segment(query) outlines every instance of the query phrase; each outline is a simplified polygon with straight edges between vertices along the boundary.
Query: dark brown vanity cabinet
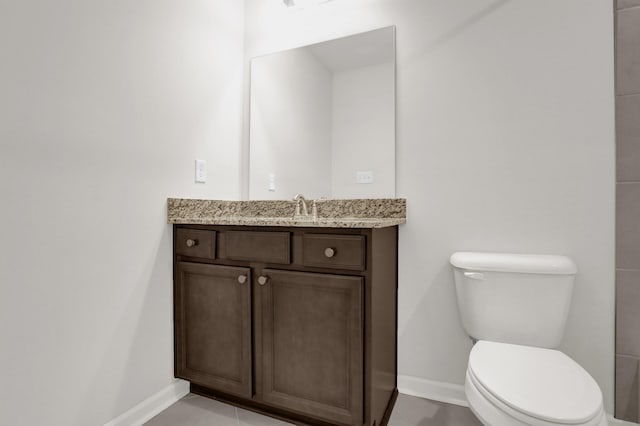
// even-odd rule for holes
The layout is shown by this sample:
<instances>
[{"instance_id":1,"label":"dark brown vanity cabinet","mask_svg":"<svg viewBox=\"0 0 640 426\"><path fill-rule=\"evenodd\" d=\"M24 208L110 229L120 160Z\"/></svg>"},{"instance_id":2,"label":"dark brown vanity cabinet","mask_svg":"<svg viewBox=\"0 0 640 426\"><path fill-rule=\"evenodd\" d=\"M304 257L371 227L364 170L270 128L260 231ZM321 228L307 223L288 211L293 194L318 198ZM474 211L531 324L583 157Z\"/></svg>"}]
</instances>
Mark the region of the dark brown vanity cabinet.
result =
<instances>
[{"instance_id":1,"label":"dark brown vanity cabinet","mask_svg":"<svg viewBox=\"0 0 640 426\"><path fill-rule=\"evenodd\" d=\"M362 308L363 278L357 277L265 269L261 272L268 280L260 291L259 312L260 327L257 336L260 348L260 387L256 395L263 401L287 409L292 409L343 424L362 424L362 405L363 315Z\"/></svg>"},{"instance_id":2,"label":"dark brown vanity cabinet","mask_svg":"<svg viewBox=\"0 0 640 426\"><path fill-rule=\"evenodd\" d=\"M251 363L251 322L250 269L246 268L194 263L178 262L177 269L175 299L175 338L179 344L176 348L176 376L186 378L214 389L245 397L252 397Z\"/></svg>"},{"instance_id":3,"label":"dark brown vanity cabinet","mask_svg":"<svg viewBox=\"0 0 640 426\"><path fill-rule=\"evenodd\" d=\"M176 225L174 229L175 259L175 376L190 381L192 391L300 424L329 425L386 425L396 396L397 227L374 229L278 228L226 226ZM206 249L192 251L201 244L206 244ZM207 255L212 244L215 256Z\"/></svg>"}]
</instances>

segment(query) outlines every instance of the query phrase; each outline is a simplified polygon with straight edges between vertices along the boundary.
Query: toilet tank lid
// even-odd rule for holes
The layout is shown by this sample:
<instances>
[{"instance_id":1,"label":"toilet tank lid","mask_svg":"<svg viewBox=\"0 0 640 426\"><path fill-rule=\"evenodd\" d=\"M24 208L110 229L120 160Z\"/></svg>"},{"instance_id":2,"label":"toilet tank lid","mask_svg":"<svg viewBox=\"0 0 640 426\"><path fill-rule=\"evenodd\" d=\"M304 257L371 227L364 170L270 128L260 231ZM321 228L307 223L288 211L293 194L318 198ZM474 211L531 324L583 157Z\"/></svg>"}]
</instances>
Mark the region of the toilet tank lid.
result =
<instances>
[{"instance_id":1,"label":"toilet tank lid","mask_svg":"<svg viewBox=\"0 0 640 426\"><path fill-rule=\"evenodd\" d=\"M502 253L472 252L457 252L450 256L450 263L455 267L463 269L482 271L507 272L539 274L572 275L577 274L577 268L573 260L568 257L559 255L520 254Z\"/></svg>"}]
</instances>

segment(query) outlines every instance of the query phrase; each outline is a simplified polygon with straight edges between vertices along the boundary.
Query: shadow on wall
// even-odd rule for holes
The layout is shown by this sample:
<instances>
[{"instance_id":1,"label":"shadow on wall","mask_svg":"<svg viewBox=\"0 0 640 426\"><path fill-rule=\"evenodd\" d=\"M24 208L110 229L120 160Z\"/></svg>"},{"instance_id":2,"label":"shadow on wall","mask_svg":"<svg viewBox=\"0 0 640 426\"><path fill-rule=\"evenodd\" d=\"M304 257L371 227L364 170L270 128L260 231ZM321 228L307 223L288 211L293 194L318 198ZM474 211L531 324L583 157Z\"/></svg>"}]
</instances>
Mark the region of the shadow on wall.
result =
<instances>
[{"instance_id":1,"label":"shadow on wall","mask_svg":"<svg viewBox=\"0 0 640 426\"><path fill-rule=\"evenodd\" d=\"M435 275L413 284L422 288L421 297L413 302L403 297L403 280L400 280L400 310L406 309L410 312L409 316L402 320L405 326L399 324L398 337L400 350L398 364L399 374L403 374L403 364L416 365L431 365L438 364L454 367L455 371L443 372L443 377L421 377L421 378L434 381L449 382L452 376L457 378L456 384L463 384L466 371L466 361L472 345L462 328L458 308L452 269L447 258L437 261L441 266ZM424 324L457 324L458 326L430 327L428 335ZM422 359L411 359L415 354L426 354L431 358L428 362ZM417 346L424 346L430 349L413 351L408 349ZM447 342L446 347L433 345L430 342ZM442 310L443 305L455 307L454 309ZM462 357L456 362L452 362L452 356ZM451 329L458 330L457 336L452 336ZM421 341L415 342L415 336L422 336Z\"/></svg>"},{"instance_id":2,"label":"shadow on wall","mask_svg":"<svg viewBox=\"0 0 640 426\"><path fill-rule=\"evenodd\" d=\"M172 225L164 225L152 252L141 271L140 276L133 282L127 299L122 301L122 309L119 322L113 325L112 334L103 352L102 359L94 369L95 375L87 380L87 388L84 392L86 402L81 404L74 425L103 424L113 419L100 417L111 417L115 413L122 413L131 408L131 401L142 401L165 386L173 380L173 361L170 356L164 356L172 353L172 273L171 245L172 241ZM149 385L149 389L133 389L125 386L130 377L157 377L160 371L165 371L165 378ZM97 413L94 401L100 399L113 402L111 406L102 407L102 413ZM105 397L105 391L110 390L103 383L115 382L120 385L111 387L116 394ZM156 347L148 347L149 342L162 342ZM127 341L127 346L117 343Z\"/></svg>"},{"instance_id":3,"label":"shadow on wall","mask_svg":"<svg viewBox=\"0 0 640 426\"><path fill-rule=\"evenodd\" d=\"M480 21L500 8L512 0L497 0L486 7L480 10L466 19L442 34L430 43L425 49L420 52L420 55L437 51L439 47L443 46L456 37L464 32L469 27Z\"/></svg>"}]
</instances>

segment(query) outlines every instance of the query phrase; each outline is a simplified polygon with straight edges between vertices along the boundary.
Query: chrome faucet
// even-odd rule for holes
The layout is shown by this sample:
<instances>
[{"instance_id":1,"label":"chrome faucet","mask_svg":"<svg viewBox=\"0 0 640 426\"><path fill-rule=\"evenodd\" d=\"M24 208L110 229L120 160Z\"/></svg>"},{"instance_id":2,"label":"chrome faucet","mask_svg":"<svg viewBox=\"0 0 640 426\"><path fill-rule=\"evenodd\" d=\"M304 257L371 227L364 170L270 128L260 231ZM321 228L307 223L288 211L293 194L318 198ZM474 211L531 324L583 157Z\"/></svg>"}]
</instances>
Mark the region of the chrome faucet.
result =
<instances>
[{"instance_id":1,"label":"chrome faucet","mask_svg":"<svg viewBox=\"0 0 640 426\"><path fill-rule=\"evenodd\" d=\"M308 218L309 216L306 199L305 198L302 194L298 194L293 198L296 203L294 218ZM302 206L302 214L301 211L301 204Z\"/></svg>"}]
</instances>

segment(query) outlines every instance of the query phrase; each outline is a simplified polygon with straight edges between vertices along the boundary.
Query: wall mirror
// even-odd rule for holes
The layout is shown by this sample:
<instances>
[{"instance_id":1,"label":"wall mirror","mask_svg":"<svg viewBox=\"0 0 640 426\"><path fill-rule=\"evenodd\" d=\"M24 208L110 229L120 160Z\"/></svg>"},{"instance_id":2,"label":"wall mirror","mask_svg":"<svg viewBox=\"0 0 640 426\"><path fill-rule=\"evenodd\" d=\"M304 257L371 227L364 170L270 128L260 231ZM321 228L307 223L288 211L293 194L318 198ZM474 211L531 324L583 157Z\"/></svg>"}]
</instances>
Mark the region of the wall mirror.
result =
<instances>
[{"instance_id":1,"label":"wall mirror","mask_svg":"<svg viewBox=\"0 0 640 426\"><path fill-rule=\"evenodd\" d=\"M333 40L253 58L251 62L249 199L290 199L297 193L303 193L308 199L331 198L395 198L395 27L388 27Z\"/></svg>"}]
</instances>

